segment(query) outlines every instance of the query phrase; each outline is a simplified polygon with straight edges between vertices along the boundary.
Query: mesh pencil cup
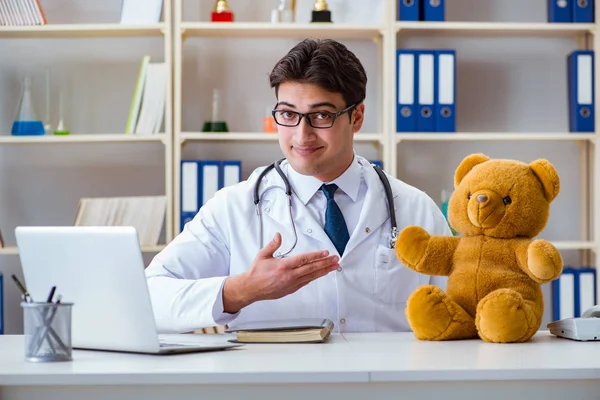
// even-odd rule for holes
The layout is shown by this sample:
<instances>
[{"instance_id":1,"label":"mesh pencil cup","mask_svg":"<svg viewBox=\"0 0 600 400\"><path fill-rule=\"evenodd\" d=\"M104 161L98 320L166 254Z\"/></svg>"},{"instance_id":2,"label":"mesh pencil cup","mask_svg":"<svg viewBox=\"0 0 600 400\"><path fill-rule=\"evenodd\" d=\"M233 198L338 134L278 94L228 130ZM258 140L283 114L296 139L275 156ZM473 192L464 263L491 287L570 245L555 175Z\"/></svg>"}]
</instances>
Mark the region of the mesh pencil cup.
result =
<instances>
[{"instance_id":1,"label":"mesh pencil cup","mask_svg":"<svg viewBox=\"0 0 600 400\"><path fill-rule=\"evenodd\" d=\"M72 357L71 325L72 303L21 302L24 314L25 357L25 361L38 362L71 361Z\"/></svg>"}]
</instances>

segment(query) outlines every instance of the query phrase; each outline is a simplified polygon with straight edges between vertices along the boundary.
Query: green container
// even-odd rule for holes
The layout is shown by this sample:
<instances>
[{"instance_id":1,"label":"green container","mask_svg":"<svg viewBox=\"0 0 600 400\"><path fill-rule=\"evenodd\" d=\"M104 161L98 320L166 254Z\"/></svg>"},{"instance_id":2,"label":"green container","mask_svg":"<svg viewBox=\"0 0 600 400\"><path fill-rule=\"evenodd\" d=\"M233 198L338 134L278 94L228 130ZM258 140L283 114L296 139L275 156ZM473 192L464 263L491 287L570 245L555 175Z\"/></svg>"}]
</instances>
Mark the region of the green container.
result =
<instances>
[{"instance_id":1,"label":"green container","mask_svg":"<svg viewBox=\"0 0 600 400\"><path fill-rule=\"evenodd\" d=\"M216 121L214 122L208 121L203 124L202 132L229 132L228 127L226 122L222 121Z\"/></svg>"}]
</instances>

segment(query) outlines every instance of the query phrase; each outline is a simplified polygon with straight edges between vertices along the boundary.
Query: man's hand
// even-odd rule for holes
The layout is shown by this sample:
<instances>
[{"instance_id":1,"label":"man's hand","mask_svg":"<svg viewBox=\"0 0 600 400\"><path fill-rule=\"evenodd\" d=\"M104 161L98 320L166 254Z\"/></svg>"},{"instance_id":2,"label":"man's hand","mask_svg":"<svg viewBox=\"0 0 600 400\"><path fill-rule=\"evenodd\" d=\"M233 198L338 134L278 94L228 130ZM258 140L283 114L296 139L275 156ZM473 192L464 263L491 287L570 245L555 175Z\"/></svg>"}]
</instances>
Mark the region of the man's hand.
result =
<instances>
[{"instance_id":1,"label":"man's hand","mask_svg":"<svg viewBox=\"0 0 600 400\"><path fill-rule=\"evenodd\" d=\"M223 289L223 299L224 311L228 313L235 313L256 301L280 298L295 292L312 281L323 276L339 267L337 255L328 256L328 251L319 251L300 254L289 258L277 259L272 256L281 244L281 236L278 232L272 241L259 251L250 269L245 273L228 278L225 282Z\"/></svg>"}]
</instances>

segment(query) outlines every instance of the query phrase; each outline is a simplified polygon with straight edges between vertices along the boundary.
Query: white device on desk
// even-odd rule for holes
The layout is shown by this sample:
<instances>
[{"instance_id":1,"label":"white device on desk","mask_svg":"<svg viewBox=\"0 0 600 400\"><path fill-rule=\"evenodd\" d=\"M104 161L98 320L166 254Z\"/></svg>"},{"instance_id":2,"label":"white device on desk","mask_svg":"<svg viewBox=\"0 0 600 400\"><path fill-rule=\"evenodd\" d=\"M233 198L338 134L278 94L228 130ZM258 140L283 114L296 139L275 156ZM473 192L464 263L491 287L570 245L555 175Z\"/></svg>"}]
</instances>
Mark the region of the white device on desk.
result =
<instances>
[{"instance_id":1,"label":"white device on desk","mask_svg":"<svg viewBox=\"0 0 600 400\"><path fill-rule=\"evenodd\" d=\"M569 318L562 319L558 321L551 322L547 326L551 333L559 337L582 341L593 341L600 340L600 305L596 305L585 311L581 317Z\"/></svg>"},{"instance_id":2,"label":"white device on desk","mask_svg":"<svg viewBox=\"0 0 600 400\"><path fill-rule=\"evenodd\" d=\"M63 302L72 302L72 340L73 348L160 354L221 350L238 346L224 338L207 337L203 343L196 338L184 340L191 335L177 335L183 337L179 343L165 342L158 333L155 322L144 270L144 265L137 232L134 227L100 227L69 226L65 227L17 227L15 233L26 286L34 301L45 301L52 286L56 286L56 295L61 294ZM170 340L175 335L167 335Z\"/></svg>"}]
</instances>

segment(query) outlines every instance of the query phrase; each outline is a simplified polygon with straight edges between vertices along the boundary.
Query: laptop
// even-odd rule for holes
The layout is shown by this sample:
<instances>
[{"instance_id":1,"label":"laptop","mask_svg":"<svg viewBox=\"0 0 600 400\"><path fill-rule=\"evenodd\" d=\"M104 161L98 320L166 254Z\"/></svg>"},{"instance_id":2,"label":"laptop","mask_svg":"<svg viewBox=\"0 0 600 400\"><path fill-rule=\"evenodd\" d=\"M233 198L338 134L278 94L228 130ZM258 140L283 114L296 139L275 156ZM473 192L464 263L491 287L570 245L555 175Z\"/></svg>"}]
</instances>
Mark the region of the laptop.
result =
<instances>
[{"instance_id":1,"label":"laptop","mask_svg":"<svg viewBox=\"0 0 600 400\"><path fill-rule=\"evenodd\" d=\"M15 234L26 286L34 301L46 301L52 286L56 286L56 296L62 295L62 301L74 303L72 310L72 348L154 354L167 354L222 350L238 347L239 344L228 342L229 337L209 335L204 338L199 335L159 335L156 325L144 270L144 265L137 232L133 227L112 227L65 226L61 227L16 227Z\"/></svg>"}]
</instances>

